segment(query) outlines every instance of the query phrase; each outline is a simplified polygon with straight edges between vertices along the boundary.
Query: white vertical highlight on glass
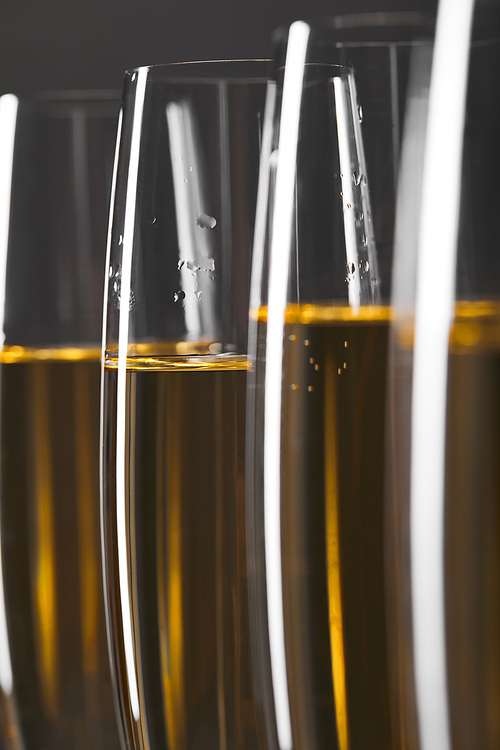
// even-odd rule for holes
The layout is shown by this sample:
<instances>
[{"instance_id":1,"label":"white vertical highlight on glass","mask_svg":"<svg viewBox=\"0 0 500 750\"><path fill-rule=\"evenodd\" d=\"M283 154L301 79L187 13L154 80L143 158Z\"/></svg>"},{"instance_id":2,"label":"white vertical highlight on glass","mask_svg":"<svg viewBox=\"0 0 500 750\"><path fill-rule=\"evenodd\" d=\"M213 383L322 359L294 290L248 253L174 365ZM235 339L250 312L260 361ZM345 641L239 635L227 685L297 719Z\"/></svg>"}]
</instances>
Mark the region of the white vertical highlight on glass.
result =
<instances>
[{"instance_id":1,"label":"white vertical highlight on glass","mask_svg":"<svg viewBox=\"0 0 500 750\"><path fill-rule=\"evenodd\" d=\"M4 326L6 273L8 249L13 159L18 106L18 98L10 93L0 97L0 254L0 345L3 345L5 339ZM0 541L0 686L5 695L11 695L13 687L13 680L4 596L1 538Z\"/></svg>"},{"instance_id":2,"label":"white vertical highlight on glass","mask_svg":"<svg viewBox=\"0 0 500 750\"><path fill-rule=\"evenodd\" d=\"M129 329L129 304L131 288L131 277L140 149L143 112L148 68L140 68L137 73L137 79L127 185L125 204L125 220L124 225L118 350L117 399L116 493L116 506L119 586L122 612L123 632L126 668L131 708L135 720L139 720L139 706L137 680L135 664L130 593L128 571L128 542L126 510L127 505L125 474L126 470L126 376Z\"/></svg>"},{"instance_id":3,"label":"white vertical highlight on glass","mask_svg":"<svg viewBox=\"0 0 500 750\"><path fill-rule=\"evenodd\" d=\"M272 126L274 117L276 97L276 83L270 80L267 84L265 101L260 162L253 249L250 294L250 311L257 311L262 302L262 289L261 289L267 221L267 211L271 173ZM256 340L256 330L255 337L249 336L249 350L253 351ZM255 316L250 316L249 325L253 325Z\"/></svg>"},{"instance_id":4,"label":"white vertical highlight on glass","mask_svg":"<svg viewBox=\"0 0 500 750\"><path fill-rule=\"evenodd\" d=\"M282 589L280 510L280 462L282 361L284 324L294 209L296 162L303 81L310 27L305 22L295 22L290 26L284 78L274 207L272 225L266 353L264 428L264 516L267 599L272 678L278 737L281 750L291 750L292 737L287 682Z\"/></svg>"},{"instance_id":5,"label":"white vertical highlight on glass","mask_svg":"<svg viewBox=\"0 0 500 750\"><path fill-rule=\"evenodd\" d=\"M19 102L16 96L12 94L6 94L0 97L0 255L0 346L4 343L5 290L10 218L12 176L15 135Z\"/></svg>"},{"instance_id":6,"label":"white vertical highlight on glass","mask_svg":"<svg viewBox=\"0 0 500 750\"><path fill-rule=\"evenodd\" d=\"M205 197L203 187L205 179L201 145L196 129L195 114L188 100L168 102L166 106L166 116L169 140L179 251L181 290L185 295L182 302L186 329L189 337L195 341L210 340L218 330L216 307L216 286L207 273L195 272L198 266L205 270L213 268L211 276L215 276L214 245L209 228L200 227L197 219L201 216L216 223L214 217L209 217L204 210L208 202Z\"/></svg>"},{"instance_id":7,"label":"white vertical highlight on glass","mask_svg":"<svg viewBox=\"0 0 500 750\"><path fill-rule=\"evenodd\" d=\"M335 108L338 138L339 160L344 209L343 213L346 255L348 270L348 295L349 305L355 309L359 309L361 298L361 287L357 238L354 211L346 207L355 205L353 189L352 158L351 143L354 135L352 127L352 114L350 102L350 94L342 78L334 76L333 81L335 100Z\"/></svg>"},{"instance_id":8,"label":"white vertical highlight on glass","mask_svg":"<svg viewBox=\"0 0 500 750\"><path fill-rule=\"evenodd\" d=\"M417 705L422 750L451 750L446 667L444 564L444 507L447 372L449 330L453 315L459 206L461 181L460 177L470 34L474 0L442 0L439 7L430 88L428 126L424 162L417 270L414 359L412 402L411 493L411 581Z\"/></svg>"},{"instance_id":9,"label":"white vertical highlight on glass","mask_svg":"<svg viewBox=\"0 0 500 750\"><path fill-rule=\"evenodd\" d=\"M106 260L103 299L103 319L101 349L100 411L100 445L99 468L100 511L101 545L102 575L104 598L104 604L109 656L113 652L113 630L109 610L108 587L106 567L106 558L107 558L105 533L104 482L105 469L104 462L105 457L104 438L104 373L106 354L107 326L109 271L111 264L111 246L113 214L116 186L118 159L120 148L122 128L123 110L120 109L118 120L110 198L107 238Z\"/></svg>"}]
</instances>

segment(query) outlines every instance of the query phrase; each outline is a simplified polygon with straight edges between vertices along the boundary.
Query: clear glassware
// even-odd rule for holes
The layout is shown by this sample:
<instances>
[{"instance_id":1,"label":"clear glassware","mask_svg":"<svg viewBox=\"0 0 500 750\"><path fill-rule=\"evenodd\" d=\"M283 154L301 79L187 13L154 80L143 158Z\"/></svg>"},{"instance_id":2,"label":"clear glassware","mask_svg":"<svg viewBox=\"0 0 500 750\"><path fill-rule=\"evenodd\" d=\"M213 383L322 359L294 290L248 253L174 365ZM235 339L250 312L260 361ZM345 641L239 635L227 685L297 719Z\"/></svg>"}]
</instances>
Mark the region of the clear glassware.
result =
<instances>
[{"instance_id":1,"label":"clear glassware","mask_svg":"<svg viewBox=\"0 0 500 750\"><path fill-rule=\"evenodd\" d=\"M215 61L139 68L126 74L114 189L104 321L102 499L102 536L110 652L126 743L133 748L256 748L258 739L249 651L244 486L245 397L250 269L267 61Z\"/></svg>"},{"instance_id":2,"label":"clear glassware","mask_svg":"<svg viewBox=\"0 0 500 750\"><path fill-rule=\"evenodd\" d=\"M8 93L0 98L0 558L0 745L8 750L119 748L119 741L107 653L100 558L99 505L99 405L100 337L107 221L120 92L62 92L18 97Z\"/></svg>"},{"instance_id":3,"label":"clear glassware","mask_svg":"<svg viewBox=\"0 0 500 750\"><path fill-rule=\"evenodd\" d=\"M500 745L500 486L497 457L500 437L499 398L500 265L496 247L500 154L498 135L500 48L498 8L487 19L482 3L466 2L459 8L446 0L439 5L433 57L416 59L404 138L392 294L394 321L390 344L387 519L391 534L391 565L387 568L394 628L391 646L398 668L394 675L401 703L400 732L409 750L464 750L471 747L492 750Z\"/></svg>"},{"instance_id":4,"label":"clear glassware","mask_svg":"<svg viewBox=\"0 0 500 750\"><path fill-rule=\"evenodd\" d=\"M349 19L334 19L318 25L298 22L275 36L275 66L265 115L250 306L249 354L252 367L249 376L247 412L247 478L251 631L258 696L268 748L400 749L393 727L390 649L391 627L386 617L384 484L386 391L394 221L402 123L411 52L433 34L433 22L383 15Z\"/></svg>"}]
</instances>

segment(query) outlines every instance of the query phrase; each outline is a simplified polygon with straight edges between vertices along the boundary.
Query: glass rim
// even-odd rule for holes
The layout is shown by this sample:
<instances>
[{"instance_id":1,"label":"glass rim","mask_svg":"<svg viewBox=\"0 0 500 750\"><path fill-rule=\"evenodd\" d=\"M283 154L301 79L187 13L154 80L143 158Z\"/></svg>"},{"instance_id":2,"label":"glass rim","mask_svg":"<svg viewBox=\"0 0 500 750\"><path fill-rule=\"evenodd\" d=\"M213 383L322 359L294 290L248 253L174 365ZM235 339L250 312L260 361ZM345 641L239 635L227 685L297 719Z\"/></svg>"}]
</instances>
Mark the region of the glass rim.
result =
<instances>
[{"instance_id":1,"label":"glass rim","mask_svg":"<svg viewBox=\"0 0 500 750\"><path fill-rule=\"evenodd\" d=\"M133 81L138 74L152 75L165 83L174 83L181 82L186 83L209 84L219 82L244 83L261 82L268 77L269 67L272 62L272 58L219 58L221 59L177 61L168 63L141 66L125 70L125 80Z\"/></svg>"}]
</instances>

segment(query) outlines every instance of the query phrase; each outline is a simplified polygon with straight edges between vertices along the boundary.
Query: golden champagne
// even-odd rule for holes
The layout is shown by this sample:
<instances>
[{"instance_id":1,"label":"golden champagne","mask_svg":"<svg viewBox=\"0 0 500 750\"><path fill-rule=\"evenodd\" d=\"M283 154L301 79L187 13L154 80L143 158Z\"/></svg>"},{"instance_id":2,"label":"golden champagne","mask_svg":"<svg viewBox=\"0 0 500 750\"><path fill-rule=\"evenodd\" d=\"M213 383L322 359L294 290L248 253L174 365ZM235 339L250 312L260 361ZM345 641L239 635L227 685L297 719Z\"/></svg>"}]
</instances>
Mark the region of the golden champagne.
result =
<instances>
[{"instance_id":1,"label":"golden champagne","mask_svg":"<svg viewBox=\"0 0 500 750\"><path fill-rule=\"evenodd\" d=\"M387 659L388 641L385 605L384 451L387 359L390 309L381 307L360 308L358 313L347 307L299 305L288 307L285 313L282 396L281 454L281 553L284 629L289 705L294 748L354 750L397 750L392 741ZM265 339L266 309L259 310L260 346ZM257 447L262 441L262 426L257 423ZM256 505L264 503L257 485ZM257 362L257 387L261 378Z\"/></svg>"},{"instance_id":2,"label":"golden champagne","mask_svg":"<svg viewBox=\"0 0 500 750\"><path fill-rule=\"evenodd\" d=\"M2 350L0 364L0 514L1 560L8 643L2 643L2 707L5 733L0 744L9 750L105 750L119 748L109 669L103 609L99 522L99 352L74 349L39 351L14 347Z\"/></svg>"},{"instance_id":3,"label":"golden champagne","mask_svg":"<svg viewBox=\"0 0 500 750\"><path fill-rule=\"evenodd\" d=\"M105 464L106 468L105 511L108 586L115 641L114 659L125 725L139 748L145 736L154 750L186 750L251 749L257 747L257 732L250 666L245 525L244 466L246 359L239 357L149 357L145 355L128 360L122 395L116 362L110 361L105 370ZM128 596L132 623L133 669L127 661L124 601ZM122 542L127 547L127 595L120 584L120 561L118 551ZM130 680L136 680L140 717L134 716ZM125 508L125 529L117 523L121 502ZM124 407L124 426L116 430Z\"/></svg>"},{"instance_id":4,"label":"golden champagne","mask_svg":"<svg viewBox=\"0 0 500 750\"><path fill-rule=\"evenodd\" d=\"M450 710L453 750L466 750L473 747L490 750L500 747L500 424L500 304L484 303L458 303L450 337L447 419L445 520L445 577L447 654Z\"/></svg>"}]
</instances>

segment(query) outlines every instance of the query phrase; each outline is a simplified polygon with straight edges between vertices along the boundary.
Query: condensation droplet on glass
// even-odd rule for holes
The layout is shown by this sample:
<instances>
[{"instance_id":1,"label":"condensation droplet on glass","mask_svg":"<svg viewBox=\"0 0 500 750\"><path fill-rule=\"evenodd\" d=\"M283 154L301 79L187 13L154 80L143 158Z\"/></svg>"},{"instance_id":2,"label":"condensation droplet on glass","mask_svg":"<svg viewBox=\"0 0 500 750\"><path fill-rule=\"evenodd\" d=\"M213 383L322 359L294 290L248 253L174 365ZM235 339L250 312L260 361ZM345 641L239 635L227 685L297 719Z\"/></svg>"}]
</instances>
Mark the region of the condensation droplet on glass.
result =
<instances>
[{"instance_id":1,"label":"condensation droplet on glass","mask_svg":"<svg viewBox=\"0 0 500 750\"><path fill-rule=\"evenodd\" d=\"M201 266L201 270L207 272L214 272L216 269L215 259L213 257L209 256L205 259L205 264Z\"/></svg>"},{"instance_id":2,"label":"condensation droplet on glass","mask_svg":"<svg viewBox=\"0 0 500 750\"><path fill-rule=\"evenodd\" d=\"M298 389L298 385L294 383L293 383L289 385L290 390L292 390L294 391Z\"/></svg>"},{"instance_id":3,"label":"condensation droplet on glass","mask_svg":"<svg viewBox=\"0 0 500 750\"><path fill-rule=\"evenodd\" d=\"M178 292L174 293L173 297L173 301L176 302L180 301L185 299L186 295L184 291L180 290Z\"/></svg>"},{"instance_id":4,"label":"condensation droplet on glass","mask_svg":"<svg viewBox=\"0 0 500 750\"><path fill-rule=\"evenodd\" d=\"M365 272L368 272L370 267L369 261L367 260L366 259L364 266Z\"/></svg>"},{"instance_id":5,"label":"condensation droplet on glass","mask_svg":"<svg viewBox=\"0 0 500 750\"><path fill-rule=\"evenodd\" d=\"M364 216L363 212L358 212L356 215L356 219L361 222L364 218Z\"/></svg>"},{"instance_id":6,"label":"condensation droplet on glass","mask_svg":"<svg viewBox=\"0 0 500 750\"><path fill-rule=\"evenodd\" d=\"M361 241L364 247L367 247L368 243L368 241L366 235L363 234L361 238Z\"/></svg>"},{"instance_id":7,"label":"condensation droplet on glass","mask_svg":"<svg viewBox=\"0 0 500 750\"><path fill-rule=\"evenodd\" d=\"M314 370L317 371L320 369L320 366L317 364L314 365Z\"/></svg>"},{"instance_id":8,"label":"condensation droplet on glass","mask_svg":"<svg viewBox=\"0 0 500 750\"><path fill-rule=\"evenodd\" d=\"M303 345L305 346L309 346L310 344L310 340L306 339L303 341Z\"/></svg>"},{"instance_id":9,"label":"condensation droplet on glass","mask_svg":"<svg viewBox=\"0 0 500 750\"><path fill-rule=\"evenodd\" d=\"M360 184L362 177L358 172L354 171L352 176L353 186L357 187Z\"/></svg>"},{"instance_id":10,"label":"condensation droplet on glass","mask_svg":"<svg viewBox=\"0 0 500 750\"><path fill-rule=\"evenodd\" d=\"M351 208L351 204L349 203L347 203L347 209L350 209Z\"/></svg>"},{"instance_id":11,"label":"condensation droplet on glass","mask_svg":"<svg viewBox=\"0 0 500 750\"><path fill-rule=\"evenodd\" d=\"M337 372L339 376L342 372L342 368L338 368Z\"/></svg>"},{"instance_id":12,"label":"condensation droplet on glass","mask_svg":"<svg viewBox=\"0 0 500 750\"><path fill-rule=\"evenodd\" d=\"M108 274L109 278L112 278L114 274L113 267L111 264L109 267Z\"/></svg>"},{"instance_id":13,"label":"condensation droplet on glass","mask_svg":"<svg viewBox=\"0 0 500 750\"><path fill-rule=\"evenodd\" d=\"M355 274L356 268L354 263L352 263L350 269L352 274Z\"/></svg>"},{"instance_id":14,"label":"condensation droplet on glass","mask_svg":"<svg viewBox=\"0 0 500 750\"><path fill-rule=\"evenodd\" d=\"M307 386L307 391L309 392L313 392L314 390L314 386L310 385Z\"/></svg>"},{"instance_id":15,"label":"condensation droplet on glass","mask_svg":"<svg viewBox=\"0 0 500 750\"><path fill-rule=\"evenodd\" d=\"M296 338L295 334L292 334L288 335L288 340L291 341L295 341L296 339Z\"/></svg>"},{"instance_id":16,"label":"condensation droplet on glass","mask_svg":"<svg viewBox=\"0 0 500 750\"><path fill-rule=\"evenodd\" d=\"M193 172L193 168L191 165L189 168L189 172L193 173L191 172Z\"/></svg>"},{"instance_id":17,"label":"condensation droplet on glass","mask_svg":"<svg viewBox=\"0 0 500 750\"><path fill-rule=\"evenodd\" d=\"M315 359L312 357L309 358L309 362L312 366L315 362Z\"/></svg>"},{"instance_id":18,"label":"condensation droplet on glass","mask_svg":"<svg viewBox=\"0 0 500 750\"><path fill-rule=\"evenodd\" d=\"M195 298L198 300L200 300L202 296L202 290L196 290L194 293Z\"/></svg>"},{"instance_id":19,"label":"condensation droplet on glass","mask_svg":"<svg viewBox=\"0 0 500 750\"><path fill-rule=\"evenodd\" d=\"M348 341L346 340L344 340L344 348L348 348Z\"/></svg>"},{"instance_id":20,"label":"condensation droplet on glass","mask_svg":"<svg viewBox=\"0 0 500 750\"><path fill-rule=\"evenodd\" d=\"M361 105L359 103L357 107L358 113L358 117L360 124L363 120L363 110Z\"/></svg>"},{"instance_id":21,"label":"condensation droplet on glass","mask_svg":"<svg viewBox=\"0 0 500 750\"><path fill-rule=\"evenodd\" d=\"M157 225L157 218L155 216L152 218L152 222L151 222L154 227L158 226Z\"/></svg>"},{"instance_id":22,"label":"condensation droplet on glass","mask_svg":"<svg viewBox=\"0 0 500 750\"><path fill-rule=\"evenodd\" d=\"M343 369L346 369L347 367L347 362L344 361L343 364Z\"/></svg>"},{"instance_id":23,"label":"condensation droplet on glass","mask_svg":"<svg viewBox=\"0 0 500 750\"><path fill-rule=\"evenodd\" d=\"M179 271L184 266L185 262L185 260L179 260L177 266Z\"/></svg>"},{"instance_id":24,"label":"condensation droplet on glass","mask_svg":"<svg viewBox=\"0 0 500 750\"><path fill-rule=\"evenodd\" d=\"M367 179L366 174L362 174L361 177L361 184L364 186L368 185L367 184Z\"/></svg>"},{"instance_id":25,"label":"condensation droplet on glass","mask_svg":"<svg viewBox=\"0 0 500 750\"><path fill-rule=\"evenodd\" d=\"M115 280L113 284L113 291L116 293L118 293L120 289L120 285L118 281Z\"/></svg>"},{"instance_id":26,"label":"condensation droplet on glass","mask_svg":"<svg viewBox=\"0 0 500 750\"><path fill-rule=\"evenodd\" d=\"M204 213L201 213L197 218L196 222L197 226L203 229L212 229L216 227L217 222L214 217Z\"/></svg>"},{"instance_id":27,"label":"condensation droplet on glass","mask_svg":"<svg viewBox=\"0 0 500 750\"><path fill-rule=\"evenodd\" d=\"M184 178L184 183L186 184L188 182L187 178Z\"/></svg>"},{"instance_id":28,"label":"condensation droplet on glass","mask_svg":"<svg viewBox=\"0 0 500 750\"><path fill-rule=\"evenodd\" d=\"M135 81L136 77L136 72L134 72L131 77L131 80L132 82Z\"/></svg>"},{"instance_id":29,"label":"condensation droplet on glass","mask_svg":"<svg viewBox=\"0 0 500 750\"><path fill-rule=\"evenodd\" d=\"M201 267L199 266L195 260L188 260L186 263L187 270L188 269L193 272L200 271Z\"/></svg>"},{"instance_id":30,"label":"condensation droplet on glass","mask_svg":"<svg viewBox=\"0 0 500 750\"><path fill-rule=\"evenodd\" d=\"M118 244L119 246L123 245L123 239L124 239L122 234L120 234L118 240Z\"/></svg>"},{"instance_id":31,"label":"condensation droplet on glass","mask_svg":"<svg viewBox=\"0 0 500 750\"><path fill-rule=\"evenodd\" d=\"M343 173L339 173L341 174L339 175L342 180L343 177Z\"/></svg>"}]
</instances>

